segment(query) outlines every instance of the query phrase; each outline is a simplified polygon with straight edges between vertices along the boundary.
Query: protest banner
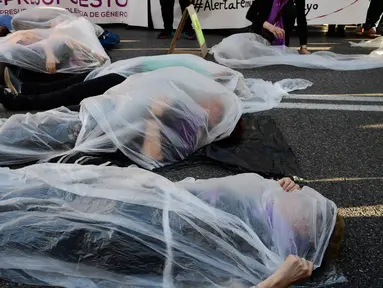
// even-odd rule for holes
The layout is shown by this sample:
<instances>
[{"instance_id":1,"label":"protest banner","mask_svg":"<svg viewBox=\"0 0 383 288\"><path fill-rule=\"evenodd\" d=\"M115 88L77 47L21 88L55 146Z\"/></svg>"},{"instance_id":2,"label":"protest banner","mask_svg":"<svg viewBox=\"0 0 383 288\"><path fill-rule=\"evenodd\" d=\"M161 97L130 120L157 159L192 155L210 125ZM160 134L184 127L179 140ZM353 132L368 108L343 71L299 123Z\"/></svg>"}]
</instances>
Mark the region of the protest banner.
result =
<instances>
[{"instance_id":1,"label":"protest banner","mask_svg":"<svg viewBox=\"0 0 383 288\"><path fill-rule=\"evenodd\" d=\"M89 19L91 22L99 24L114 23L123 23L135 26L148 27L148 2L145 0L0 0L0 15L14 15L26 9L38 6L58 7L62 7L75 14Z\"/></svg>"},{"instance_id":2,"label":"protest banner","mask_svg":"<svg viewBox=\"0 0 383 288\"><path fill-rule=\"evenodd\" d=\"M365 23L367 11L369 4L369 0L306 0L306 14L309 25L330 24L350 24ZM195 0L194 3L195 10L197 11L201 24L204 29L229 29L244 28L251 24L245 19L246 13L254 0ZM151 12L154 28L161 29L163 25L159 0L151 0ZM177 0L176 0L175 11L175 21L174 25L177 26L181 18L181 11Z\"/></svg>"}]
</instances>

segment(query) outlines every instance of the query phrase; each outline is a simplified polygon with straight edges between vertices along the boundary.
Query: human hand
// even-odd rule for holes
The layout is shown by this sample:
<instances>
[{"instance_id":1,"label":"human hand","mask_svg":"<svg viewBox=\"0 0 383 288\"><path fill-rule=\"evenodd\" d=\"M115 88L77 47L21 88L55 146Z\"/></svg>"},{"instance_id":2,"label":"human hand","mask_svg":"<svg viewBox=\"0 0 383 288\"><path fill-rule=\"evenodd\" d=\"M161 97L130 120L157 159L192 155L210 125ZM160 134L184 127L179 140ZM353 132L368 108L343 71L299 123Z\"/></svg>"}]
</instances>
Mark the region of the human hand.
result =
<instances>
[{"instance_id":1,"label":"human hand","mask_svg":"<svg viewBox=\"0 0 383 288\"><path fill-rule=\"evenodd\" d=\"M166 108L167 107L169 107L168 102L169 104L169 98L166 96L161 96L155 99L152 99L152 102L150 106L150 109L154 115L159 116L161 116Z\"/></svg>"},{"instance_id":2,"label":"human hand","mask_svg":"<svg viewBox=\"0 0 383 288\"><path fill-rule=\"evenodd\" d=\"M288 192L292 192L297 191L301 189L299 185L298 185L293 181L290 178L286 177L279 180L278 181L280 185L284 190L284 191Z\"/></svg>"},{"instance_id":3,"label":"human hand","mask_svg":"<svg viewBox=\"0 0 383 288\"><path fill-rule=\"evenodd\" d=\"M285 261L273 275L275 282L280 284L279 287L287 287L298 281L303 280L311 276L314 269L313 263L297 256L293 255L289 255Z\"/></svg>"},{"instance_id":4,"label":"human hand","mask_svg":"<svg viewBox=\"0 0 383 288\"><path fill-rule=\"evenodd\" d=\"M299 53L299 54L303 55L307 55L312 54L306 49L308 48L300 48Z\"/></svg>"},{"instance_id":5,"label":"human hand","mask_svg":"<svg viewBox=\"0 0 383 288\"><path fill-rule=\"evenodd\" d=\"M269 31L277 38L280 39L284 39L285 37L285 31L282 29L276 26L272 25L269 27Z\"/></svg>"},{"instance_id":6,"label":"human hand","mask_svg":"<svg viewBox=\"0 0 383 288\"><path fill-rule=\"evenodd\" d=\"M52 74L56 73L56 66L59 62L60 63L56 57L52 55L51 55L46 58L46 69L48 73Z\"/></svg>"}]
</instances>

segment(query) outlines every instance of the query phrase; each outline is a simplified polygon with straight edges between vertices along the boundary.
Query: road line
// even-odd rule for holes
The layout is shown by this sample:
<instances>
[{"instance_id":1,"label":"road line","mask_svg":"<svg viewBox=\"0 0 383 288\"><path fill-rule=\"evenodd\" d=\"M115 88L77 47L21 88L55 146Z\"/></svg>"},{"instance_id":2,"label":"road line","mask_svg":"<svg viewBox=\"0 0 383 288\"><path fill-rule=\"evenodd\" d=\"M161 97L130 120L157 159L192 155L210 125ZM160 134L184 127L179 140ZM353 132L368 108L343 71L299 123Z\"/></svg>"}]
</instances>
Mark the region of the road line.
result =
<instances>
[{"instance_id":1,"label":"road line","mask_svg":"<svg viewBox=\"0 0 383 288\"><path fill-rule=\"evenodd\" d=\"M341 216L346 217L382 217L383 205L373 205L354 207L338 208L338 211Z\"/></svg>"},{"instance_id":2,"label":"road line","mask_svg":"<svg viewBox=\"0 0 383 288\"><path fill-rule=\"evenodd\" d=\"M345 177L339 177L335 178L327 178L310 180L302 179L298 178L298 180L303 181L308 183L327 182L338 182L357 181L370 181L379 180L383 180L383 177L357 177L353 178Z\"/></svg>"},{"instance_id":3,"label":"road line","mask_svg":"<svg viewBox=\"0 0 383 288\"><path fill-rule=\"evenodd\" d=\"M131 43L140 42L140 40L120 40L121 43Z\"/></svg>"},{"instance_id":4,"label":"road line","mask_svg":"<svg viewBox=\"0 0 383 288\"><path fill-rule=\"evenodd\" d=\"M317 100L338 101L350 101L379 102L383 102L383 97L370 97L350 96L340 96L336 95L332 96L322 95L317 95L297 94L291 94L283 97L283 99L292 99L313 100Z\"/></svg>"},{"instance_id":5,"label":"road line","mask_svg":"<svg viewBox=\"0 0 383 288\"><path fill-rule=\"evenodd\" d=\"M382 124L378 124L364 125L359 126L358 128L365 129L383 129L383 122Z\"/></svg>"},{"instance_id":6,"label":"road line","mask_svg":"<svg viewBox=\"0 0 383 288\"><path fill-rule=\"evenodd\" d=\"M120 51L167 51L171 48L167 47L165 48L121 48L113 49L115 52L115 50ZM180 48L177 47L176 50L181 51L188 51L186 50L197 51L201 49L199 48Z\"/></svg>"},{"instance_id":7,"label":"road line","mask_svg":"<svg viewBox=\"0 0 383 288\"><path fill-rule=\"evenodd\" d=\"M383 93L354 93L344 94L340 93L342 94L289 94L292 95L302 95L319 96L328 96L326 97L335 96L349 96L356 97L354 96L369 97L383 97Z\"/></svg>"},{"instance_id":8,"label":"road line","mask_svg":"<svg viewBox=\"0 0 383 288\"><path fill-rule=\"evenodd\" d=\"M350 111L379 112L383 112L383 105L381 106L369 105L358 105L336 104L328 104L306 103L281 103L275 108L280 109L297 109L320 110L337 110Z\"/></svg>"}]
</instances>

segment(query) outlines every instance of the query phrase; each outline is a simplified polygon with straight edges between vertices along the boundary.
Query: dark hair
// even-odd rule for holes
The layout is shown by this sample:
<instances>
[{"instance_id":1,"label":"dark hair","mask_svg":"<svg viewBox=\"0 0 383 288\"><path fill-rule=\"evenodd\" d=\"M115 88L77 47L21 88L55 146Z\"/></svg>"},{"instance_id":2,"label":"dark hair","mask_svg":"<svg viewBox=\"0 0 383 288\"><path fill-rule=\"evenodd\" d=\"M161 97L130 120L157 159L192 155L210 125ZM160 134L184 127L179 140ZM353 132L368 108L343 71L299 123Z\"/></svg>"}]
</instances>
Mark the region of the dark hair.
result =
<instances>
[{"instance_id":1,"label":"dark hair","mask_svg":"<svg viewBox=\"0 0 383 288\"><path fill-rule=\"evenodd\" d=\"M330 263L338 258L340 253L341 247L344 239L344 235L345 225L344 218L338 214L337 215L335 226L329 241L329 243L326 249L323 260L323 264L325 265Z\"/></svg>"},{"instance_id":2,"label":"dark hair","mask_svg":"<svg viewBox=\"0 0 383 288\"><path fill-rule=\"evenodd\" d=\"M10 32L7 27L1 26L0 27L0 37L4 37L7 36Z\"/></svg>"}]
</instances>

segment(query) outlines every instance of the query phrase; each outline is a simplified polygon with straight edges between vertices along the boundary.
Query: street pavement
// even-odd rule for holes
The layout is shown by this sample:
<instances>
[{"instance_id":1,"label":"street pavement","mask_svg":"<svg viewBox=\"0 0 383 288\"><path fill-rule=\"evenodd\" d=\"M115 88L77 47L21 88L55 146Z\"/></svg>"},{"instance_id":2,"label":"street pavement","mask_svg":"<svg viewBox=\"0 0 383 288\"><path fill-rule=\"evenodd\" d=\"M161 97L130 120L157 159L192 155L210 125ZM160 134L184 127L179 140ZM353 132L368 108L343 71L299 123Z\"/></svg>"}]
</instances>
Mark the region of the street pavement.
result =
<instances>
[{"instance_id":1,"label":"street pavement","mask_svg":"<svg viewBox=\"0 0 383 288\"><path fill-rule=\"evenodd\" d=\"M280 107L258 114L269 115L274 119L298 158L302 169L304 179L310 181L310 185L335 202L340 209L340 213L345 216L346 226L345 244L336 268L348 278L348 283L335 285L332 287L383 287L383 164L383 69L344 72L325 70L304 69L287 66L272 66L257 69L240 70L247 78L260 78L276 82L285 78L303 78L314 82L313 86L283 100ZM110 52L113 61L140 56L165 54L171 40L157 40L155 31L139 30L127 30L123 27L113 27L109 29L120 34L122 42L118 49ZM360 48L351 48L348 43L349 39L357 41L350 33L348 38L326 38L324 34L317 31L310 33L309 46L316 50L323 49L344 54L369 53L372 49ZM207 165L200 168L192 168L167 175L171 180L179 180L187 177L204 178L225 176L227 172ZM209 47L219 42L224 37L217 33L207 33L206 37ZM180 40L177 47L198 47L194 41ZM25 287L17 284L0 281L0 287ZM0 109L0 118L7 117L12 114ZM298 46L298 38L294 38L291 46Z\"/></svg>"}]
</instances>

